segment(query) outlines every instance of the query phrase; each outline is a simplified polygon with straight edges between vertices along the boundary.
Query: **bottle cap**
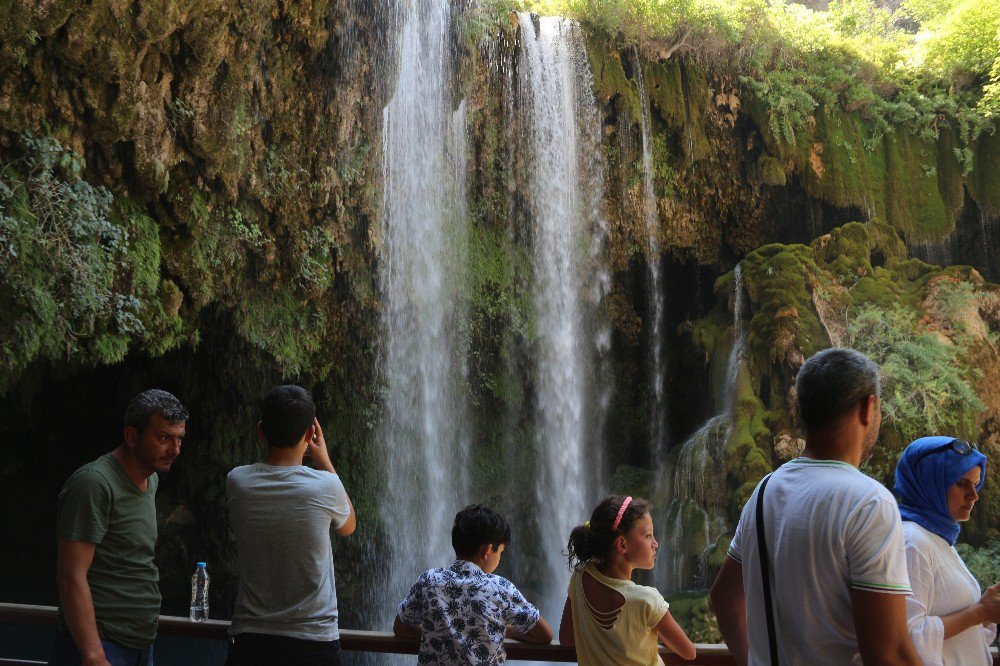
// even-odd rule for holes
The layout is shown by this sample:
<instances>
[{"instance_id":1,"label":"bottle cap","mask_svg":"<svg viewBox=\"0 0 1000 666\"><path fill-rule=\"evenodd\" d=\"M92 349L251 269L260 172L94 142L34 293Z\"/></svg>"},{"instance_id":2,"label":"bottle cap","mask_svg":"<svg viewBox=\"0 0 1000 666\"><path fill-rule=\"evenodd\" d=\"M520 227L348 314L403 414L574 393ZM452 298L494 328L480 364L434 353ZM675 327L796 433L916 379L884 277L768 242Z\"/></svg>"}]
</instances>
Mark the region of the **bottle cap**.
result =
<instances>
[{"instance_id":1,"label":"bottle cap","mask_svg":"<svg viewBox=\"0 0 1000 666\"><path fill-rule=\"evenodd\" d=\"M196 566L200 568L204 568L206 567L206 563L204 562L198 562L197 561Z\"/></svg>"}]
</instances>

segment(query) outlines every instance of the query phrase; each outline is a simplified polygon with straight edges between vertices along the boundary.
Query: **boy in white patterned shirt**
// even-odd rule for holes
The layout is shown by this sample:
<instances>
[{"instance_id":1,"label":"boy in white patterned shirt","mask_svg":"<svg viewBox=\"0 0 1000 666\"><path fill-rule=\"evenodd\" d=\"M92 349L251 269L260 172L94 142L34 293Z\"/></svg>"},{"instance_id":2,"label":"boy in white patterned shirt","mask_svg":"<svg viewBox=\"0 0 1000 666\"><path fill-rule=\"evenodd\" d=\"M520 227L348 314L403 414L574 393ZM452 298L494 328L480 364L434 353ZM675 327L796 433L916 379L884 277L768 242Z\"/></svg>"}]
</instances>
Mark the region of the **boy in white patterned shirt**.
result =
<instances>
[{"instance_id":1,"label":"boy in white patterned shirt","mask_svg":"<svg viewBox=\"0 0 1000 666\"><path fill-rule=\"evenodd\" d=\"M487 507L472 505L456 514L451 540L458 558L450 567L428 570L417 579L406 598L400 603L393 631L398 636L420 638L419 664L494 666L505 662L504 636L539 643L549 643L553 636L551 628L535 606L529 603L510 581L493 573L511 536L510 527L502 517Z\"/></svg>"}]
</instances>

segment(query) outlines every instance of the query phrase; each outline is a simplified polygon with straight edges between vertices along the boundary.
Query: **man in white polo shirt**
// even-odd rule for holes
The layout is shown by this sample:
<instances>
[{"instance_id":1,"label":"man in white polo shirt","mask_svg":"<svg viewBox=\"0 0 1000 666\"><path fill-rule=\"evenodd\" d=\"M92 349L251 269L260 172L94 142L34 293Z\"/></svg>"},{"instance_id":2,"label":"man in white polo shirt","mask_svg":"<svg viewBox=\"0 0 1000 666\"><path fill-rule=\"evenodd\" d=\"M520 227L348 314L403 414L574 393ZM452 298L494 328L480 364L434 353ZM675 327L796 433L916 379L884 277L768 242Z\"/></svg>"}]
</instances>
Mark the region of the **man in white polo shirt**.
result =
<instances>
[{"instance_id":1,"label":"man in white polo shirt","mask_svg":"<svg viewBox=\"0 0 1000 666\"><path fill-rule=\"evenodd\" d=\"M859 471L860 464L869 458L877 440L881 419L879 370L873 362L855 350L833 348L819 352L802 365L796 383L800 421L807 435L804 455L781 466L768 479L763 498L763 519L773 611L778 664L921 664L907 633L905 599L910 592L900 516L895 500L886 488ZM729 552L709 595L723 635L738 664L772 664L759 553L757 514L758 485L742 512Z\"/></svg>"}]
</instances>

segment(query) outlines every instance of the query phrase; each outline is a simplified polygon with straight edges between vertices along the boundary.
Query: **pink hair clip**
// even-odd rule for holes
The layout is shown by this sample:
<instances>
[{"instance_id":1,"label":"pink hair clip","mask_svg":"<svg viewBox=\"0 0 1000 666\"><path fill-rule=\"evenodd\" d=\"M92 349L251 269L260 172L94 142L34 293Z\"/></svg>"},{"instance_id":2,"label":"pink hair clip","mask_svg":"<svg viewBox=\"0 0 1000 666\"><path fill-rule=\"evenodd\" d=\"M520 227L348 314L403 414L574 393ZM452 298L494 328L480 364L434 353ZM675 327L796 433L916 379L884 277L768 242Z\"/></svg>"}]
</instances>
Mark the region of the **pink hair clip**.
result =
<instances>
[{"instance_id":1,"label":"pink hair clip","mask_svg":"<svg viewBox=\"0 0 1000 666\"><path fill-rule=\"evenodd\" d=\"M612 528L613 531L617 529L627 508L632 501L632 496L627 496L623 502L613 523Z\"/></svg>"}]
</instances>

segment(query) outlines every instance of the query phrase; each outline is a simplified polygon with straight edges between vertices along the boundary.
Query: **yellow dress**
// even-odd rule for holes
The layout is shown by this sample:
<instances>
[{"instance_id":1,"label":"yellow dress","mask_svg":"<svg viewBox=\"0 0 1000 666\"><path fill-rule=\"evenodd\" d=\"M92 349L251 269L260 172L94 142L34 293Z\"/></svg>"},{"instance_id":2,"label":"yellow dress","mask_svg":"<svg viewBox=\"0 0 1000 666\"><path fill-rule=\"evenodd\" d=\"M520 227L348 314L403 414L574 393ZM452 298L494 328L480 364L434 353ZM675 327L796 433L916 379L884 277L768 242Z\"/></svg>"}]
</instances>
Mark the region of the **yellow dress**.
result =
<instances>
[{"instance_id":1,"label":"yellow dress","mask_svg":"<svg viewBox=\"0 0 1000 666\"><path fill-rule=\"evenodd\" d=\"M572 574L568 592L571 608L578 663L582 666L659 666L662 662L658 654L658 638L655 628L670 607L658 590L652 587L638 585L633 582L609 578L600 573L595 566L591 565L580 571ZM625 597L625 604L619 609L610 613L601 613L590 606L584 594L583 583L584 572Z\"/></svg>"}]
</instances>

